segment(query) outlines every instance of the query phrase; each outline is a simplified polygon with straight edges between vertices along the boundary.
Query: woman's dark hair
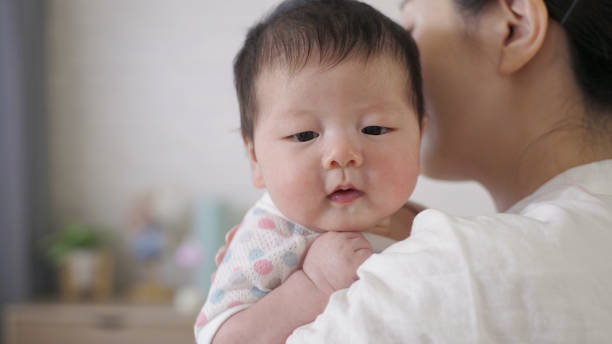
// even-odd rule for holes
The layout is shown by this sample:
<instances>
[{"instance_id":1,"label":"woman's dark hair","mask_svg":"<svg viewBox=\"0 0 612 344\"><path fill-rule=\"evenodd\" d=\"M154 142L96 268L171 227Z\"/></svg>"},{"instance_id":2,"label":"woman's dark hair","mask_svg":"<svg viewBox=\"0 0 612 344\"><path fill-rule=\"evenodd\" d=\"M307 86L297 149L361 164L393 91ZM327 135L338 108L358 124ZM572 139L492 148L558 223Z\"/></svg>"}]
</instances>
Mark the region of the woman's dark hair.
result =
<instances>
[{"instance_id":1,"label":"woman's dark hair","mask_svg":"<svg viewBox=\"0 0 612 344\"><path fill-rule=\"evenodd\" d=\"M589 107L608 111L612 109L612 0L545 0L550 17L554 20L562 24L567 34L570 46L571 61L576 79L581 90L586 103ZM453 0L463 8L475 14L492 0Z\"/></svg>"},{"instance_id":2,"label":"woman's dark hair","mask_svg":"<svg viewBox=\"0 0 612 344\"><path fill-rule=\"evenodd\" d=\"M406 70L406 96L415 107L420 120L424 111L421 70L416 44L408 32L396 23L367 4L352 0L288 0L283 2L260 22L250 29L243 46L234 60L234 80L240 107L242 137L249 140L253 139L255 122L257 114L257 104L255 87L257 78L265 68L276 67L286 68L292 72L298 71L306 65L313 56L318 62L327 67L333 67L350 58L366 60L383 55L393 57Z\"/></svg>"}]
</instances>

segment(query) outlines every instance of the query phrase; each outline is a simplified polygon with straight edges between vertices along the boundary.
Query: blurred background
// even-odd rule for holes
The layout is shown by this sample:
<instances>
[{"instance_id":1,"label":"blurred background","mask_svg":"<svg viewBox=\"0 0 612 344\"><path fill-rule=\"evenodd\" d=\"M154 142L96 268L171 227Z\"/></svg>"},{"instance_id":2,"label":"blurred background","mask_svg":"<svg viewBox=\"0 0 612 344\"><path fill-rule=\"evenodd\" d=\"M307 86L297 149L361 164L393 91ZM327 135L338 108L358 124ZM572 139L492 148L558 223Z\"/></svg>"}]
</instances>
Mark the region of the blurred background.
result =
<instances>
[{"instance_id":1,"label":"blurred background","mask_svg":"<svg viewBox=\"0 0 612 344\"><path fill-rule=\"evenodd\" d=\"M232 61L249 26L276 4L277 0L179 0L0 0L0 280L0 306L3 316L2 336L4 343L141 343L193 342L191 326L207 292L214 254L228 228L239 222L242 214L262 193L251 186L248 165L239 132L238 108L232 82ZM458 215L479 215L493 212L492 200L481 187L473 183L448 183L421 178L412 200ZM398 0L372 0L366 1L393 18L398 17Z\"/></svg>"}]
</instances>

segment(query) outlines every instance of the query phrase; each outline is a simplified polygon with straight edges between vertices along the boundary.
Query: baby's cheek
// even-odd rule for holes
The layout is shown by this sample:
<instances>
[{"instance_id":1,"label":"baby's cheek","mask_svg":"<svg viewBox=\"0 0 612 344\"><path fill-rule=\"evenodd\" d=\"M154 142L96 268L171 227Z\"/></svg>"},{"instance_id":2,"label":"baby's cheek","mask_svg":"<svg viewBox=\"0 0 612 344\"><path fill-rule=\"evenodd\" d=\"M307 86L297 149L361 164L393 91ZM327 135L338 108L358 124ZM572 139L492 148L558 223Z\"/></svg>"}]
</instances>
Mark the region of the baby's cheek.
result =
<instances>
[{"instance_id":1,"label":"baby's cheek","mask_svg":"<svg viewBox=\"0 0 612 344\"><path fill-rule=\"evenodd\" d=\"M387 198L387 202L392 203L390 207L399 207L408 200L414 190L418 178L419 172L418 160L409 157L405 159L396 159L394 164L387 164L387 168L384 168L379 171L377 181L378 186L376 187L384 191L382 196Z\"/></svg>"},{"instance_id":2,"label":"baby's cheek","mask_svg":"<svg viewBox=\"0 0 612 344\"><path fill-rule=\"evenodd\" d=\"M320 203L320 199L322 196L322 183L319 181L316 169L293 169L282 174L268 190L276 206L288 217L304 225L311 222L313 218L319 213L317 207Z\"/></svg>"}]
</instances>

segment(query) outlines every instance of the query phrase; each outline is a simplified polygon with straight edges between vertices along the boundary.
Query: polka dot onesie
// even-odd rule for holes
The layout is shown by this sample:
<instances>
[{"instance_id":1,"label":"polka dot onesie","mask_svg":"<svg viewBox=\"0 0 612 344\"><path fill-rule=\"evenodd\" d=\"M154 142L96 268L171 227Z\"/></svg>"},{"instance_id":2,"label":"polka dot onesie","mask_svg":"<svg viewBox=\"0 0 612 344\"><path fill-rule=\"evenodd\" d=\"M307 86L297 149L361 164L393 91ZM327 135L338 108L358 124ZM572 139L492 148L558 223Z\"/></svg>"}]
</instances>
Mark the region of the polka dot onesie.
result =
<instances>
[{"instance_id":1,"label":"polka dot onesie","mask_svg":"<svg viewBox=\"0 0 612 344\"><path fill-rule=\"evenodd\" d=\"M267 194L247 212L224 258L217 271L211 286L207 300L196 322L196 333L216 316L230 309L237 307L244 307L256 302L282 283L295 271L300 268L306 251L310 245L320 233L311 230L287 220L272 205Z\"/></svg>"}]
</instances>

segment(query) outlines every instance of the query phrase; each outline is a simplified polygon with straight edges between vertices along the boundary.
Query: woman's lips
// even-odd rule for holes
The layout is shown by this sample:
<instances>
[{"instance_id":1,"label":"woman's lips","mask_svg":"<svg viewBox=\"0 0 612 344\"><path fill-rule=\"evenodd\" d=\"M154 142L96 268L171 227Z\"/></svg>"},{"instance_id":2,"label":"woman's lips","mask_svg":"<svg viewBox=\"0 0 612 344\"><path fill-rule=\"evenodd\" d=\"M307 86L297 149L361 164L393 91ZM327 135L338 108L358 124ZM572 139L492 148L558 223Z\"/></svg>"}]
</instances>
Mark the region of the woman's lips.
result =
<instances>
[{"instance_id":1,"label":"woman's lips","mask_svg":"<svg viewBox=\"0 0 612 344\"><path fill-rule=\"evenodd\" d=\"M344 190L338 190L328 195L327 198L333 202L344 204L350 203L354 201L363 196L364 193L358 190L354 189L348 189Z\"/></svg>"}]
</instances>

